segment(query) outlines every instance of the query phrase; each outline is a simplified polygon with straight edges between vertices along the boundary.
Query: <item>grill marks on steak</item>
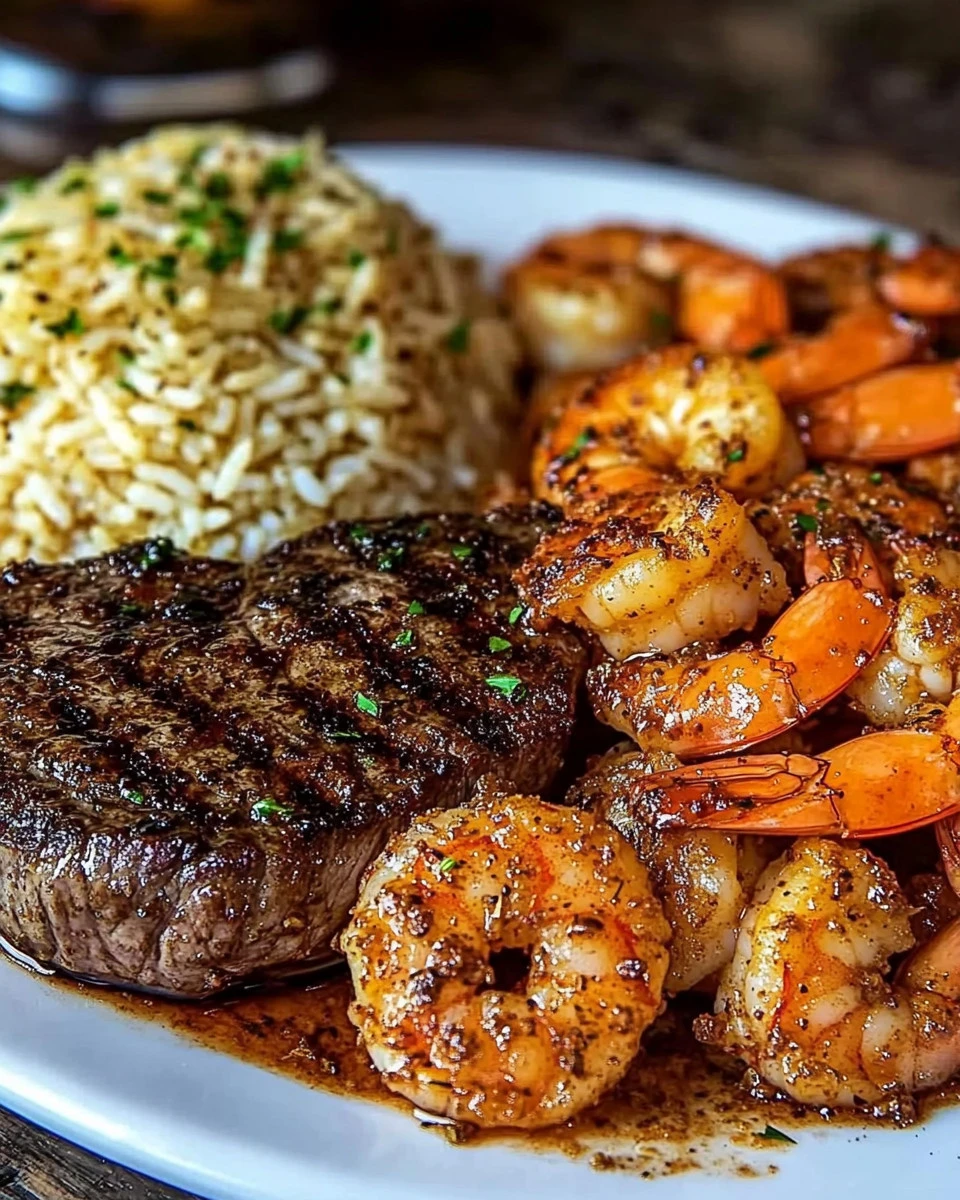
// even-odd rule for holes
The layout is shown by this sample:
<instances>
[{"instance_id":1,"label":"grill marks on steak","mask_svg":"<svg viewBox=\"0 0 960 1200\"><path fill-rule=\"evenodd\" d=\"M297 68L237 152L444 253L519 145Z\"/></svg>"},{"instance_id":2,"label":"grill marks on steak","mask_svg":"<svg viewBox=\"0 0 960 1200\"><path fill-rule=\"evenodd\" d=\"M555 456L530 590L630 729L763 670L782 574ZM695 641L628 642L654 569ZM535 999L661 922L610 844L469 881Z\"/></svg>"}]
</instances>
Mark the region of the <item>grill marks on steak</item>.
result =
<instances>
[{"instance_id":1,"label":"grill marks on steak","mask_svg":"<svg viewBox=\"0 0 960 1200\"><path fill-rule=\"evenodd\" d=\"M582 648L567 632L536 634L508 621L517 598L509 578L552 517L540 508L475 517L465 515L326 527L282 546L250 566L176 556L163 543L147 543L74 565L10 565L0 581L0 930L25 952L77 974L180 994L202 995L253 975L294 970L323 960L355 894L359 875L390 834L419 810L463 802L486 773L513 790L538 791L548 787L563 759L584 664ZM511 700L484 680L502 672L522 679L526 695ZM490 651L490 636L510 639L509 655ZM376 714L357 706L358 694L375 702Z\"/></svg>"}]
</instances>

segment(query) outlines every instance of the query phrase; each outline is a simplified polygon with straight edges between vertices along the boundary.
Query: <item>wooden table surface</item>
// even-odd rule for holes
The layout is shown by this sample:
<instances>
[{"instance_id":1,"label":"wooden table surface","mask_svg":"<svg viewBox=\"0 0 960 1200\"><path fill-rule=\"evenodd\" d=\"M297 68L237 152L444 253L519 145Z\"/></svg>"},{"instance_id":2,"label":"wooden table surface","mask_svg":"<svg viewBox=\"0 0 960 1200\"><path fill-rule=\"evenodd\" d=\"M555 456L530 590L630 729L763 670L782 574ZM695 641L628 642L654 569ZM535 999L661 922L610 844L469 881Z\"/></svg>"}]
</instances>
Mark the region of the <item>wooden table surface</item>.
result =
<instances>
[{"instance_id":1,"label":"wooden table surface","mask_svg":"<svg viewBox=\"0 0 960 1200\"><path fill-rule=\"evenodd\" d=\"M331 38L339 77L333 90L310 110L269 120L287 127L323 124L334 140L470 141L586 150L685 166L791 190L872 212L879 218L960 237L960 191L956 176L955 130L960 122L960 67L951 49L960 33L960 7L923 0L904 6L869 0L676 0L667 5L641 5L625 0L530 0L522 5L510 0L367 0L343 7L356 16L340 22ZM174 1200L182 1194L100 1160L0 1110L0 1199L21 1200ZM0 173L20 172L26 164L16 156L26 143L14 135L0 138Z\"/></svg>"}]
</instances>

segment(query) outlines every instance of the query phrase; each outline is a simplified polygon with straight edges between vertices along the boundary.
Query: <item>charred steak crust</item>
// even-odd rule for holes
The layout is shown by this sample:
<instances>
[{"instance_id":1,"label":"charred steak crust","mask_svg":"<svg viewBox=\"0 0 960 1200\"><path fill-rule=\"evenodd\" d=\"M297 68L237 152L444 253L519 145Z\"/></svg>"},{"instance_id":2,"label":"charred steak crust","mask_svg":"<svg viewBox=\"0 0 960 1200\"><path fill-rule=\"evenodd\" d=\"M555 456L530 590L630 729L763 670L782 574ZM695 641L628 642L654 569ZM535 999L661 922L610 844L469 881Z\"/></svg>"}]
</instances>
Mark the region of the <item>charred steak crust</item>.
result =
<instances>
[{"instance_id":1,"label":"charred steak crust","mask_svg":"<svg viewBox=\"0 0 960 1200\"><path fill-rule=\"evenodd\" d=\"M322 527L247 566L179 555L161 539L74 564L10 564L0 577L0 748L0 933L32 957L82 976L180 995L201 996L255 976L289 973L324 960L356 894L359 877L391 832L425 809L463 803L486 773L511 789L534 793L548 787L560 766L571 730L585 655L575 638L560 631L536 633L519 618L511 574L552 520L552 510L539 507L490 514L425 517Z\"/></svg>"}]
</instances>

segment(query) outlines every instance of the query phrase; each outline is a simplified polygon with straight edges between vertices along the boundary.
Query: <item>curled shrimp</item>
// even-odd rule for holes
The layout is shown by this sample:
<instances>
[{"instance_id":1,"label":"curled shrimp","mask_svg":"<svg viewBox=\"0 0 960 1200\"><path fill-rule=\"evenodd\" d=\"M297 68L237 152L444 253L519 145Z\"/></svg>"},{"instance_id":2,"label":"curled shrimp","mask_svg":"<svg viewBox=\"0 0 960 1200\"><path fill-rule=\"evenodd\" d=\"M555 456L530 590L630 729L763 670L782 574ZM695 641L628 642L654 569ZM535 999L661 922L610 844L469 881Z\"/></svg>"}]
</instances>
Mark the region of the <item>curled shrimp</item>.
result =
<instances>
[{"instance_id":1,"label":"curled shrimp","mask_svg":"<svg viewBox=\"0 0 960 1200\"><path fill-rule=\"evenodd\" d=\"M764 872L740 926L734 958L722 976L713 1017L699 1018L695 1027L699 1039L720 1046L746 1061L765 1082L803 1104L822 1106L878 1105L945 1082L960 1066L960 921L946 928L906 962L892 982L886 979L890 958L911 948L910 907L891 870L867 850L823 839L800 839Z\"/></svg>"},{"instance_id":2,"label":"curled shrimp","mask_svg":"<svg viewBox=\"0 0 960 1200\"><path fill-rule=\"evenodd\" d=\"M895 366L853 382L803 404L800 420L801 438L811 457L876 463L903 460L960 442L960 365L952 361Z\"/></svg>"},{"instance_id":3,"label":"curled shrimp","mask_svg":"<svg viewBox=\"0 0 960 1200\"><path fill-rule=\"evenodd\" d=\"M544 804L534 798L513 796L418 818L406 832L396 835L367 872L350 922L340 939L356 988L350 1016L386 1084L426 1111L484 1126L538 1127L563 1121L585 1108L622 1077L639 1049L641 1035L660 1010L669 930L643 866L617 831L590 814ZM523 961L508 979L510 959Z\"/></svg>"},{"instance_id":4,"label":"curled shrimp","mask_svg":"<svg viewBox=\"0 0 960 1200\"><path fill-rule=\"evenodd\" d=\"M792 316L797 324L804 328L818 328L834 314L874 303L877 299L876 282L878 277L893 261L884 241L869 245L846 245L799 254L783 261L777 270L785 284Z\"/></svg>"},{"instance_id":5,"label":"curled shrimp","mask_svg":"<svg viewBox=\"0 0 960 1200\"><path fill-rule=\"evenodd\" d=\"M605 661L592 668L587 678L596 716L639 741L651 739L683 758L703 757L742 748L770 739L799 724L849 687L882 648L893 626L893 606L886 600L876 560L865 542L860 542L852 552L854 563L843 578L832 578L822 563L810 586L776 621L758 646L747 644L718 654L697 656L693 662L633 659L622 662ZM811 534L809 558L823 556Z\"/></svg>"},{"instance_id":6,"label":"curled shrimp","mask_svg":"<svg viewBox=\"0 0 960 1200\"><path fill-rule=\"evenodd\" d=\"M622 659L636 653L669 653L695 641L720 638L739 628L751 628L760 615L775 615L788 597L783 571L747 518L742 506L729 494L707 480L691 485L660 483L655 494L619 495L582 517L573 517L545 536L517 573L518 587L536 616L577 624L595 634L609 653Z\"/></svg>"},{"instance_id":7,"label":"curled shrimp","mask_svg":"<svg viewBox=\"0 0 960 1200\"><path fill-rule=\"evenodd\" d=\"M803 466L795 436L774 393L753 363L732 355L702 353L692 346L678 345L645 355L599 377L593 386L574 393L553 422L548 424L535 450L531 466L534 491L541 497L562 505L573 497L598 498L623 490L655 487L662 473L673 470L690 471L713 477L736 495L755 495L796 474Z\"/></svg>"},{"instance_id":8,"label":"curled shrimp","mask_svg":"<svg viewBox=\"0 0 960 1200\"><path fill-rule=\"evenodd\" d=\"M960 252L953 248L940 245L930 244L921 247L910 257L888 265L878 274L877 289L883 299L894 308L906 313L927 317L945 317L960 314Z\"/></svg>"},{"instance_id":9,"label":"curled shrimp","mask_svg":"<svg viewBox=\"0 0 960 1200\"><path fill-rule=\"evenodd\" d=\"M505 294L533 361L542 369L553 371L580 371L611 366L643 350L670 340L672 298L668 288L640 269L639 254L642 232L630 226L600 226L577 233L559 234L545 240L509 269L504 280Z\"/></svg>"},{"instance_id":10,"label":"curled shrimp","mask_svg":"<svg viewBox=\"0 0 960 1200\"><path fill-rule=\"evenodd\" d=\"M658 829L650 811L642 812L628 802L633 778L678 765L670 753L619 748L609 753L575 784L568 799L576 805L593 810L622 833L647 868L671 930L670 963L664 987L671 995L692 989L712 978L733 956L740 915L763 868L774 854L768 849L773 843L765 839L742 837L707 830L685 831Z\"/></svg>"},{"instance_id":11,"label":"curled shrimp","mask_svg":"<svg viewBox=\"0 0 960 1200\"><path fill-rule=\"evenodd\" d=\"M791 335L758 360L761 373L783 402L788 403L834 390L855 380L910 360L927 341L929 334L923 325L876 303L840 312L831 319L824 331L811 335Z\"/></svg>"}]
</instances>

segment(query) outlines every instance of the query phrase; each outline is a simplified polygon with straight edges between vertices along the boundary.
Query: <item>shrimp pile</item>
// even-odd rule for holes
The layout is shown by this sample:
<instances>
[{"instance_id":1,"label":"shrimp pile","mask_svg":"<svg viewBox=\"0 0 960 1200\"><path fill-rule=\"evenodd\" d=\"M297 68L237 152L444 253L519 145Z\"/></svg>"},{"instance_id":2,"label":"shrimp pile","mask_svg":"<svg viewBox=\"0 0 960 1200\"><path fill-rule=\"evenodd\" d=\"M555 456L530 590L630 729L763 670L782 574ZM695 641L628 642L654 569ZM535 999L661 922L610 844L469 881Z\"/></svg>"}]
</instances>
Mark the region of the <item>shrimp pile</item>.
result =
<instances>
[{"instance_id":1,"label":"shrimp pile","mask_svg":"<svg viewBox=\"0 0 960 1200\"><path fill-rule=\"evenodd\" d=\"M423 818L372 867L343 943L355 980L354 1022L388 1084L428 1111L479 1125L535 1126L567 1118L619 1079L662 1005L691 988L712 997L712 1012L694 1023L700 1040L741 1060L752 1091L815 1106L904 1114L915 1096L960 1072L960 362L960 251L933 243L896 255L885 241L797 255L775 266L687 235L619 224L549 237L507 272L504 290L538 375L528 419L530 475L519 484L559 514L515 577L530 630L572 625L594 650L586 688L596 720L628 739L590 766L559 807L526 797ZM526 966L510 988L498 982L497 956L521 950ZM906 832L926 857L914 878L904 863Z\"/></svg>"}]
</instances>

